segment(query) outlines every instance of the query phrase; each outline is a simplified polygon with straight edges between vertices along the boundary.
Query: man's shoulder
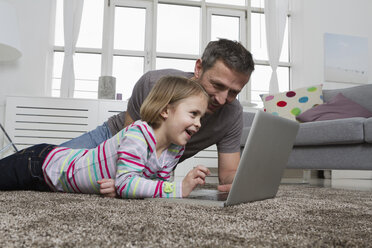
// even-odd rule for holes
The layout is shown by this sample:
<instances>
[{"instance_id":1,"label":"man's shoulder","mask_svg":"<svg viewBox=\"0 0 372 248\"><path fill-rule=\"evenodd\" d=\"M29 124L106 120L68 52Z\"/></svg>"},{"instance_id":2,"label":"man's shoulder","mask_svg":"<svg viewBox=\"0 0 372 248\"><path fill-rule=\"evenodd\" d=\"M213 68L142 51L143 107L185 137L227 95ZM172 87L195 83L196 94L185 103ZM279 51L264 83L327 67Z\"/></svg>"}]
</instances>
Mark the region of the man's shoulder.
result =
<instances>
[{"instance_id":1,"label":"man's shoulder","mask_svg":"<svg viewBox=\"0 0 372 248\"><path fill-rule=\"evenodd\" d=\"M175 69L163 69L159 70L155 70L149 71L146 73L148 78L150 82L157 82L161 77L166 76L177 76L190 78L194 75L193 74L192 72L187 72Z\"/></svg>"}]
</instances>

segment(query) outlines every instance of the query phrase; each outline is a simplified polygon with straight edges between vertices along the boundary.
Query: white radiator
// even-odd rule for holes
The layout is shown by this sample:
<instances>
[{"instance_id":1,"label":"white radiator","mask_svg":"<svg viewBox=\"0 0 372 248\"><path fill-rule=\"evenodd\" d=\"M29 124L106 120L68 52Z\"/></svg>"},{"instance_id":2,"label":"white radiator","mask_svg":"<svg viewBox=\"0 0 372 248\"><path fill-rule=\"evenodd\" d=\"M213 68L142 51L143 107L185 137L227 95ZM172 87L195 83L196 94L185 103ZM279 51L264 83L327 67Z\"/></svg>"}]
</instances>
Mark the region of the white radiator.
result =
<instances>
[{"instance_id":1,"label":"white radiator","mask_svg":"<svg viewBox=\"0 0 372 248\"><path fill-rule=\"evenodd\" d=\"M95 128L100 125L111 116L127 109L127 102L112 100L100 100L44 97L7 97L6 101L5 124L5 129L15 145L20 150L29 146L41 143L59 144L69 140ZM3 142L8 142L5 138Z\"/></svg>"}]
</instances>

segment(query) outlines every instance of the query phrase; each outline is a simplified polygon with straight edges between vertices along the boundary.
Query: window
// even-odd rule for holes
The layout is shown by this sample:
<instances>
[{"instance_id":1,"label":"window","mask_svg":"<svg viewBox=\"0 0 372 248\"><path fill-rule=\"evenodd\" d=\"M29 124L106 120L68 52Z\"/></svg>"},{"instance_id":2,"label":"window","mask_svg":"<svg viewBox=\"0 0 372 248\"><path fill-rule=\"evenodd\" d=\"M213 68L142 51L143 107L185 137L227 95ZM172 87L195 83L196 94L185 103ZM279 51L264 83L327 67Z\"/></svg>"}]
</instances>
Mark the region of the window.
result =
<instances>
[{"instance_id":1,"label":"window","mask_svg":"<svg viewBox=\"0 0 372 248\"><path fill-rule=\"evenodd\" d=\"M272 70L269 64L268 59L266 36L266 32L264 10L263 6L264 2L263 0L252 0L252 6L251 21L250 25L251 29L251 51L254 57L256 65L250 81L251 85L250 95L251 97L250 101L256 105L256 107L262 108L263 104L260 95L269 92L269 86ZM290 87L290 74L289 51L289 18L288 16L285 31L283 45L277 70L278 81L279 87L279 91L288 91Z\"/></svg>"},{"instance_id":2,"label":"window","mask_svg":"<svg viewBox=\"0 0 372 248\"><path fill-rule=\"evenodd\" d=\"M256 69L252 76L251 81L245 88L239 96L242 103L252 102L262 107L259 95L268 92L271 69L268 62L266 47L264 8L264 0L251 0L249 7L244 0L185 0L181 1L167 0L97 0L84 2L80 32L74 57L75 84L74 97L85 98L97 98L98 80L101 75L113 75L116 79L116 92L122 94L124 99L129 98L134 85L144 72L156 69L173 68L193 72L195 60L199 58L208 41L220 38L226 38L239 41L251 51L256 63ZM57 0L56 24L52 89L51 96L60 96L62 69L64 58L63 23L63 0ZM278 71L279 85L280 90L289 90L290 70L288 34L288 24Z\"/></svg>"}]
</instances>

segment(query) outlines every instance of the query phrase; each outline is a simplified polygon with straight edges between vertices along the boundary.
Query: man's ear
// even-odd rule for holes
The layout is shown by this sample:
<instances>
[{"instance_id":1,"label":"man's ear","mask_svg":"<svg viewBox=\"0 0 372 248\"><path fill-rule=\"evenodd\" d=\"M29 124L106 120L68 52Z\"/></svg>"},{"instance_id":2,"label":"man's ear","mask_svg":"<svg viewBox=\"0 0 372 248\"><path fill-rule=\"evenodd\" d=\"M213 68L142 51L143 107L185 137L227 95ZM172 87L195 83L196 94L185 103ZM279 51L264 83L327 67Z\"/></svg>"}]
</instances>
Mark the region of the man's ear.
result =
<instances>
[{"instance_id":1,"label":"man's ear","mask_svg":"<svg viewBox=\"0 0 372 248\"><path fill-rule=\"evenodd\" d=\"M194 77L197 79L199 79L202 74L202 61L199 57L199 60L198 58L195 64L194 73Z\"/></svg>"}]
</instances>

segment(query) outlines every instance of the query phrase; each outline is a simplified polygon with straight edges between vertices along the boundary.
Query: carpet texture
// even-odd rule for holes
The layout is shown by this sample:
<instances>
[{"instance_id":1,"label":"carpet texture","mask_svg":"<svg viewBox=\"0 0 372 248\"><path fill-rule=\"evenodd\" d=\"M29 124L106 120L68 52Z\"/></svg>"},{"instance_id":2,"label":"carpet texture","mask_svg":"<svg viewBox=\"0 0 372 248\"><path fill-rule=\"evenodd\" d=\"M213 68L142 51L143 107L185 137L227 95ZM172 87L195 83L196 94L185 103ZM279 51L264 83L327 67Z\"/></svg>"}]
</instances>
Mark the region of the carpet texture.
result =
<instances>
[{"instance_id":1,"label":"carpet texture","mask_svg":"<svg viewBox=\"0 0 372 248\"><path fill-rule=\"evenodd\" d=\"M0 192L0 247L166 247L303 247L365 247L372 246L372 192L311 187L307 185L281 185L276 198L221 209L188 205L137 200L109 199L94 195L32 192L26 191Z\"/></svg>"}]
</instances>

